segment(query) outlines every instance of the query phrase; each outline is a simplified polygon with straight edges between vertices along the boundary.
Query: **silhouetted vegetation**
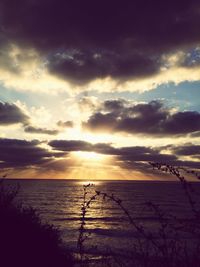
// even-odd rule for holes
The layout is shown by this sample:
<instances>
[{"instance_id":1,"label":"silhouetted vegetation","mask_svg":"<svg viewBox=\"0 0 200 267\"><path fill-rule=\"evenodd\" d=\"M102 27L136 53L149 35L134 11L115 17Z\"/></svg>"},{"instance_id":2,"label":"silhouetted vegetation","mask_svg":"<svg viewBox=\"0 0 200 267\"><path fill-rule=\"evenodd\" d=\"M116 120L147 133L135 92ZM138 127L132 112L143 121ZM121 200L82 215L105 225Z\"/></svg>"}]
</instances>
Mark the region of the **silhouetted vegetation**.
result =
<instances>
[{"instance_id":1,"label":"silhouetted vegetation","mask_svg":"<svg viewBox=\"0 0 200 267\"><path fill-rule=\"evenodd\" d=\"M90 266L90 262L85 250L84 244L90 235L87 230L86 219L88 210L93 203L93 202L101 200L106 201L111 201L119 207L126 216L130 224L133 228L138 233L137 238L134 238L131 254L127 254L125 260L115 255L108 255L106 264L102 260L102 265L97 266L120 266L143 267L200 267L200 211L198 208L198 204L194 199L197 193L186 179L184 175L186 173L192 175L198 179L200 178L198 172L193 171L164 164L154 163L150 163L154 169L172 174L181 182L186 197L191 209L191 218L179 218L174 215L166 214L157 203L147 202L143 205L150 210L156 219L157 223L157 228L156 232L153 232L133 218L124 205L122 200L112 194L109 194L105 192L96 191L87 198L89 188L91 188L91 184L85 185L83 187L83 203L81 209L81 222L77 247L80 255L80 266Z\"/></svg>"},{"instance_id":2,"label":"silhouetted vegetation","mask_svg":"<svg viewBox=\"0 0 200 267\"><path fill-rule=\"evenodd\" d=\"M42 223L36 212L33 208L24 208L20 205L15 204L14 202L18 189L14 188L11 189L6 187L1 179L0 186L0 266L3 267L66 267L73 266L73 258L63 245L58 230L51 225Z\"/></svg>"}]
</instances>

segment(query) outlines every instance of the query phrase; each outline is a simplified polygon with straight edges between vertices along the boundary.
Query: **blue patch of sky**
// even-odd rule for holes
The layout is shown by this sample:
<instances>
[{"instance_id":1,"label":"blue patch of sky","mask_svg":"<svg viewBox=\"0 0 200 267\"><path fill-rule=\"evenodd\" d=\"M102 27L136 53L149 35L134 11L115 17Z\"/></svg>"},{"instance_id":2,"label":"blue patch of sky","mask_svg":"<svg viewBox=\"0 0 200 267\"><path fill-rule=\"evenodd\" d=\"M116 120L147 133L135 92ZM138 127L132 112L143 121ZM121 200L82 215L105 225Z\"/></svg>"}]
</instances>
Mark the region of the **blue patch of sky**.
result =
<instances>
[{"instance_id":1,"label":"blue patch of sky","mask_svg":"<svg viewBox=\"0 0 200 267\"><path fill-rule=\"evenodd\" d=\"M172 84L174 83L164 84L159 86L155 89L141 93L136 92L106 93L99 93L95 92L91 93L88 93L88 95L93 95L97 96L100 100L109 99L124 98L128 100L149 102L153 100L159 100L157 99L163 100L166 105L170 107L175 107L181 110L185 110L196 111L200 112L200 82L183 82L178 85Z\"/></svg>"},{"instance_id":2,"label":"blue patch of sky","mask_svg":"<svg viewBox=\"0 0 200 267\"><path fill-rule=\"evenodd\" d=\"M17 91L10 89L5 88L4 86L0 85L0 100L3 102L7 102L11 103L16 101L19 100L28 104L29 105L33 105L34 101L34 94L30 93L26 93Z\"/></svg>"},{"instance_id":3,"label":"blue patch of sky","mask_svg":"<svg viewBox=\"0 0 200 267\"><path fill-rule=\"evenodd\" d=\"M68 98L69 96L67 93L63 92L58 94L44 93L25 91L22 92L10 89L7 88L1 85L0 86L0 101L12 103L13 102L19 101L23 102L28 106L33 106L37 108L41 107L42 106L48 108L57 105L63 101L63 100Z\"/></svg>"},{"instance_id":4,"label":"blue patch of sky","mask_svg":"<svg viewBox=\"0 0 200 267\"><path fill-rule=\"evenodd\" d=\"M143 93L133 92L125 92L99 93L94 91L92 92L83 92L78 95L76 99L78 99L84 96L95 96L102 101L108 99L124 98L128 100L150 102L150 101L160 99L164 101L167 106L179 108L179 110L189 110L196 111L200 112L200 82L183 82L182 84L176 85L172 83L159 86L155 89ZM18 100L22 102L26 103L27 106L34 106L38 108L42 106L48 108L57 108L63 101L70 96L65 92L56 94L58 95L45 93L27 92L21 92L6 88L2 85L0 85L0 101L7 102L14 102Z\"/></svg>"}]
</instances>

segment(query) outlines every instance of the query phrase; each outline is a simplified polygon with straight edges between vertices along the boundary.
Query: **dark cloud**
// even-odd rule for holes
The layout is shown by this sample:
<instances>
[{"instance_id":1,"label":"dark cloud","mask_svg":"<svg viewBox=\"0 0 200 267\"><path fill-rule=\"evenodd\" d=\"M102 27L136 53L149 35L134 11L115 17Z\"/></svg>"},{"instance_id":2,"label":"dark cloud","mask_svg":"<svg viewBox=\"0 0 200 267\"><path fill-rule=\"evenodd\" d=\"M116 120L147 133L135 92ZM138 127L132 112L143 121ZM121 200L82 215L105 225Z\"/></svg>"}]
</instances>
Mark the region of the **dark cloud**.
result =
<instances>
[{"instance_id":1,"label":"dark cloud","mask_svg":"<svg viewBox=\"0 0 200 267\"><path fill-rule=\"evenodd\" d=\"M96 112L98 113L95 113L91 116L90 117L87 122L83 122L82 124L83 128L90 129L88 130L95 131L115 131L117 126L117 116L116 118L115 114L111 113L104 114L100 112Z\"/></svg>"},{"instance_id":2,"label":"dark cloud","mask_svg":"<svg viewBox=\"0 0 200 267\"><path fill-rule=\"evenodd\" d=\"M173 162L172 166L173 164L173 166L184 167L192 169L199 169L200 171L200 161L184 160L185 161L181 160L176 160L178 161Z\"/></svg>"},{"instance_id":3,"label":"dark cloud","mask_svg":"<svg viewBox=\"0 0 200 267\"><path fill-rule=\"evenodd\" d=\"M200 145L187 144L182 146L178 146L172 147L171 151L172 150L176 155L185 156L189 156L200 155Z\"/></svg>"},{"instance_id":4,"label":"dark cloud","mask_svg":"<svg viewBox=\"0 0 200 267\"><path fill-rule=\"evenodd\" d=\"M70 152L71 151L91 151L93 146L93 145L87 142L78 140L53 140L48 143L53 149L57 150Z\"/></svg>"},{"instance_id":5,"label":"dark cloud","mask_svg":"<svg viewBox=\"0 0 200 267\"><path fill-rule=\"evenodd\" d=\"M79 140L53 140L48 143L49 147L50 145L54 150L70 152L77 151L82 151L95 152L103 154L112 155L117 155L117 149L113 147L109 144L102 143L92 144L88 142Z\"/></svg>"},{"instance_id":6,"label":"dark cloud","mask_svg":"<svg viewBox=\"0 0 200 267\"><path fill-rule=\"evenodd\" d=\"M46 149L42 148L39 146L40 142L36 140L32 141L28 141L15 139L0 139L0 166L3 167L10 167L14 168L21 167L33 166L34 165L39 166L44 163L50 160L51 158L51 160L56 156L58 157L62 155L60 154L52 153Z\"/></svg>"},{"instance_id":7,"label":"dark cloud","mask_svg":"<svg viewBox=\"0 0 200 267\"><path fill-rule=\"evenodd\" d=\"M158 101L151 101L150 103L138 104L133 104L127 103L122 100L116 101L117 100L111 101L105 101L101 110L91 115L87 122L83 122L83 127L88 129L92 131L101 131L120 132L124 132L132 134L144 134L164 136L169 135L179 135L188 134L200 130L200 113L194 111L174 112L168 109L163 106L162 102Z\"/></svg>"},{"instance_id":8,"label":"dark cloud","mask_svg":"<svg viewBox=\"0 0 200 267\"><path fill-rule=\"evenodd\" d=\"M114 100L106 100L103 104L103 108L107 111L116 112L114 113L122 111L124 108L124 106L127 102L125 100L121 99L118 99Z\"/></svg>"},{"instance_id":9,"label":"dark cloud","mask_svg":"<svg viewBox=\"0 0 200 267\"><path fill-rule=\"evenodd\" d=\"M170 163L175 160L176 160L176 156L168 154L164 154L160 153L154 149L147 147L125 147L118 149L116 155L118 155L122 161L143 161L150 162L148 161L161 162L166 162Z\"/></svg>"},{"instance_id":10,"label":"dark cloud","mask_svg":"<svg viewBox=\"0 0 200 267\"><path fill-rule=\"evenodd\" d=\"M122 80L137 77L141 77L150 75L154 74L159 71L161 64L158 59L156 60L151 59L149 55L138 55L136 54L131 57L130 55L121 55L116 53L110 52L101 51L100 53L95 54L95 52L84 51L80 52L73 53L72 58L66 59L66 54L57 54L53 57L50 58L49 64L49 68L50 72L55 74L65 79L71 80L71 82L80 83L86 83L96 78L100 78L111 77Z\"/></svg>"},{"instance_id":11,"label":"dark cloud","mask_svg":"<svg viewBox=\"0 0 200 267\"><path fill-rule=\"evenodd\" d=\"M69 128L67 127L72 128L74 125L72 121L58 121L57 124L60 128L61 127L66 128L64 127Z\"/></svg>"},{"instance_id":12,"label":"dark cloud","mask_svg":"<svg viewBox=\"0 0 200 267\"><path fill-rule=\"evenodd\" d=\"M24 131L28 133L39 134L55 135L56 135L60 132L57 130L52 130L44 128L35 127L28 125L30 126L25 126Z\"/></svg>"},{"instance_id":13,"label":"dark cloud","mask_svg":"<svg viewBox=\"0 0 200 267\"><path fill-rule=\"evenodd\" d=\"M133 170L137 170L143 173L148 176L148 175L152 175L155 176L155 171L152 170L149 164L149 162L157 162L174 166L181 167L185 167L191 169L200 169L200 162L192 160L192 158L195 158L195 150L193 155L192 153L192 149L191 147L190 155L192 156L190 160L181 160L180 161L179 156L183 154L174 153L170 153L166 154L159 152L157 148L145 147L138 146L136 147L124 147L116 149L114 149L114 153L110 153L116 155L116 161L119 166L126 169ZM165 174L164 177L166 176Z\"/></svg>"},{"instance_id":14,"label":"dark cloud","mask_svg":"<svg viewBox=\"0 0 200 267\"><path fill-rule=\"evenodd\" d=\"M0 102L0 125L9 125L19 123L25 124L28 123L29 119L29 117L17 106L15 104L7 103Z\"/></svg>"},{"instance_id":15,"label":"dark cloud","mask_svg":"<svg viewBox=\"0 0 200 267\"><path fill-rule=\"evenodd\" d=\"M200 131L198 131L193 133L189 136L191 137L195 137L193 138L200 137Z\"/></svg>"},{"instance_id":16,"label":"dark cloud","mask_svg":"<svg viewBox=\"0 0 200 267\"><path fill-rule=\"evenodd\" d=\"M130 77L138 77L151 75L160 71L160 67L162 62L161 57L163 54L190 46L195 46L200 40L199 30L200 26L199 5L199 0L175 0L163 1L157 0L147 1L143 0L107 1L77 0L73 1L59 0L21 0L20 4L15 0L1 0L0 9L1 39L18 44L25 47L33 47L37 49L39 53L48 57L49 63L48 67L51 72L57 75L75 82L84 83L96 78L110 76L119 79L126 79Z\"/></svg>"}]
</instances>

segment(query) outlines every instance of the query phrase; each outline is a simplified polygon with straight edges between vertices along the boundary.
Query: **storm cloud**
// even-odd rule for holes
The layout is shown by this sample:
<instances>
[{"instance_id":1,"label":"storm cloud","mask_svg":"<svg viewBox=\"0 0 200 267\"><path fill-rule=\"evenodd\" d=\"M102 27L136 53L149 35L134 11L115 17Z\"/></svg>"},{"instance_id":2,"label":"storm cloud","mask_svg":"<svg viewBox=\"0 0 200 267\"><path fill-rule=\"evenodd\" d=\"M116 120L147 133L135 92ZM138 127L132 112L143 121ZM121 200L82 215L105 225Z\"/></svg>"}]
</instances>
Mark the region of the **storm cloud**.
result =
<instances>
[{"instance_id":1,"label":"storm cloud","mask_svg":"<svg viewBox=\"0 0 200 267\"><path fill-rule=\"evenodd\" d=\"M102 131L119 132L123 132L131 134L143 134L161 136L167 136L180 135L192 133L200 130L200 113L193 111L186 111L174 112L168 108L164 107L163 103L159 101L152 101L148 103L134 104L129 103L122 100L110 100L104 102L102 108L98 111L93 114L89 117L88 121L83 122L83 127L91 131Z\"/></svg>"},{"instance_id":2,"label":"storm cloud","mask_svg":"<svg viewBox=\"0 0 200 267\"><path fill-rule=\"evenodd\" d=\"M147 1L143 0L107 1L103 0L98 2L89 0L85 1L47 0L22 0L19 5L18 1L2 0L0 4L0 19L1 27L0 38L2 48L9 42L22 46L36 49L40 55L45 57L48 61L48 68L50 72L64 79L70 80L75 83L85 83L98 78L111 77L122 80L131 78L146 77L158 73L163 65L163 55L170 53L179 49L188 49L192 47L196 47L200 41L199 28L200 28L199 1L195 0L188 1L184 0L171 0L162 2L158 0ZM190 61L192 60L188 59L183 62L185 66L191 67Z\"/></svg>"}]
</instances>

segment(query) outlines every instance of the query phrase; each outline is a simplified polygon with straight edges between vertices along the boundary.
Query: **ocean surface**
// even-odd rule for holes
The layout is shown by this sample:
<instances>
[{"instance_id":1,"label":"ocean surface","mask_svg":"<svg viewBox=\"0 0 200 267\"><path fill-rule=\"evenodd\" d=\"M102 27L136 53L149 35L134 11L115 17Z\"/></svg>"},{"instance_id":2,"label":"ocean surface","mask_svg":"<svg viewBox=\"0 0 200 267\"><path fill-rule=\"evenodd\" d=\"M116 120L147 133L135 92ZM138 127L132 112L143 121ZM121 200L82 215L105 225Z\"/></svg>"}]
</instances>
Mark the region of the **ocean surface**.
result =
<instances>
[{"instance_id":1,"label":"ocean surface","mask_svg":"<svg viewBox=\"0 0 200 267\"><path fill-rule=\"evenodd\" d=\"M83 185L89 182L70 180L7 180L6 183L13 188L17 183L19 186L19 192L17 198L24 206L33 206L43 221L53 224L60 229L63 240L70 249L76 251L77 242L81 220L81 209L83 201ZM94 194L96 190L113 195L121 199L123 205L128 211L138 225L142 225L151 232L156 234L158 227L158 217L153 210L144 204L150 201L155 204L167 215L175 216L186 220L192 217L191 209L188 200L180 183L176 182L115 181L114 181L96 181L94 185L88 187L87 200ZM116 203L99 198L92 202L86 214L85 227L89 233L89 237L84 244L88 250L97 249L102 252L107 252L112 251L114 252L126 250L131 247L132 242L137 237L138 233L130 224L126 216ZM192 186L198 194L200 191L200 183L193 183Z\"/></svg>"}]
</instances>

